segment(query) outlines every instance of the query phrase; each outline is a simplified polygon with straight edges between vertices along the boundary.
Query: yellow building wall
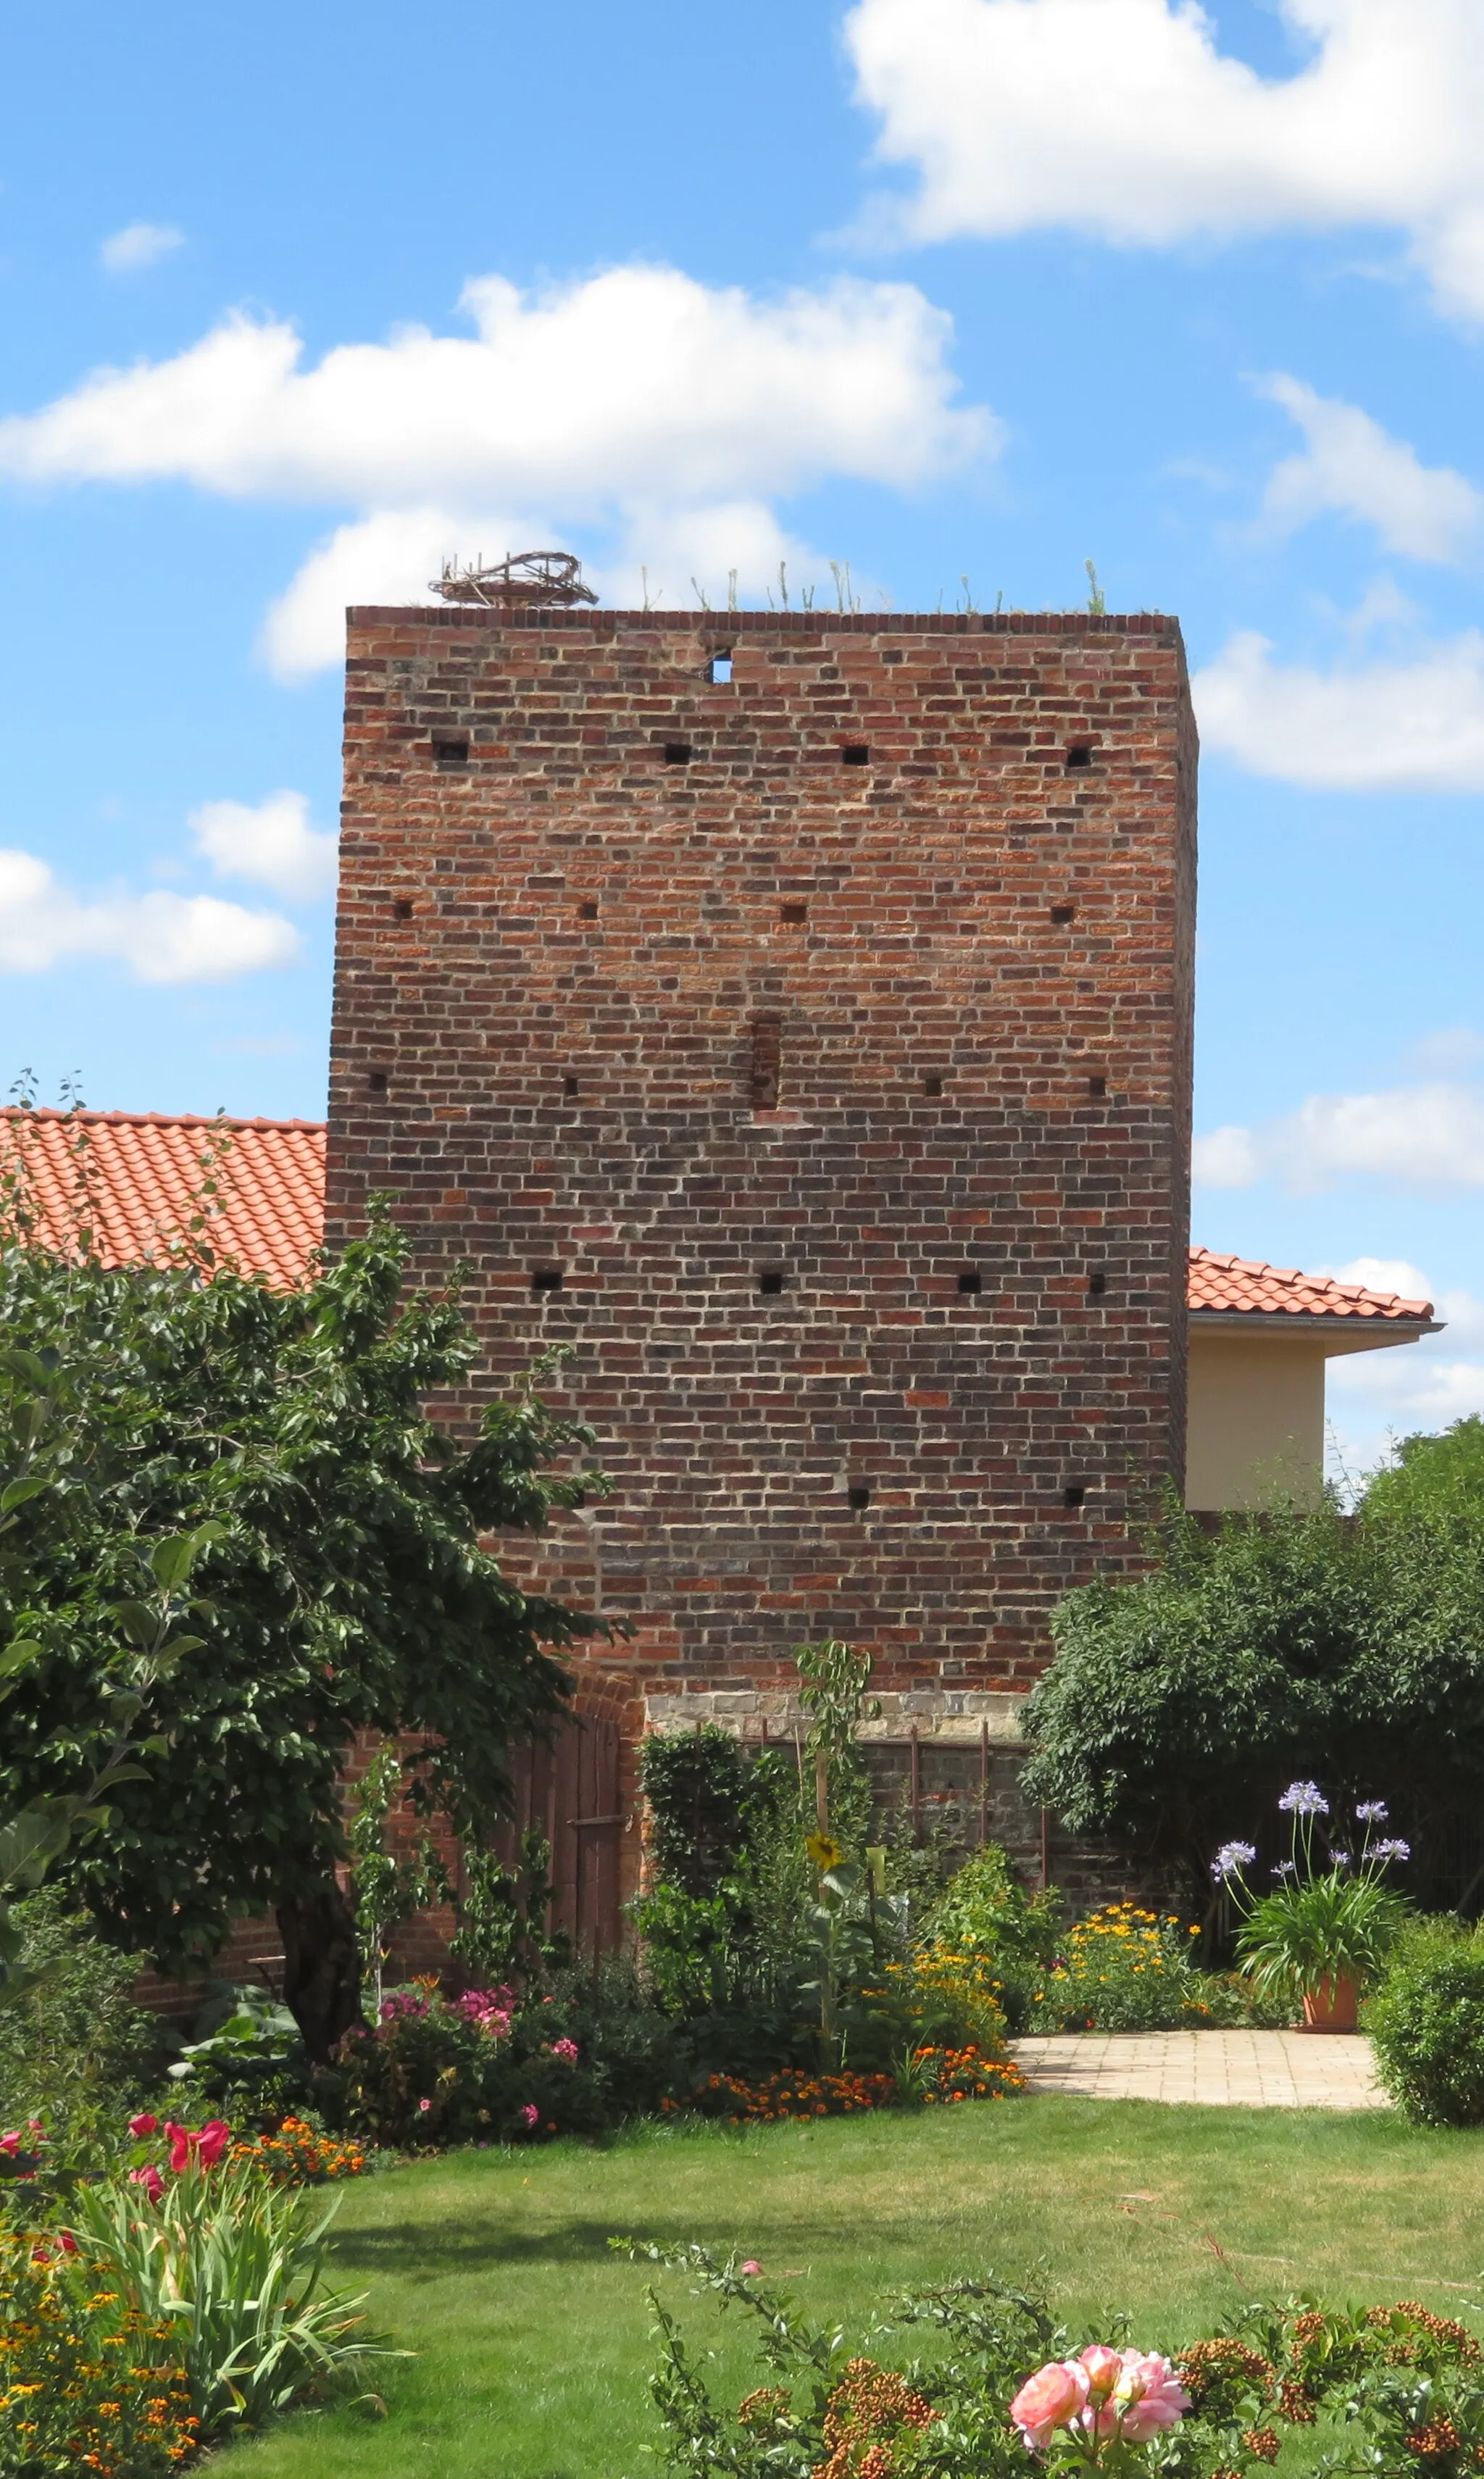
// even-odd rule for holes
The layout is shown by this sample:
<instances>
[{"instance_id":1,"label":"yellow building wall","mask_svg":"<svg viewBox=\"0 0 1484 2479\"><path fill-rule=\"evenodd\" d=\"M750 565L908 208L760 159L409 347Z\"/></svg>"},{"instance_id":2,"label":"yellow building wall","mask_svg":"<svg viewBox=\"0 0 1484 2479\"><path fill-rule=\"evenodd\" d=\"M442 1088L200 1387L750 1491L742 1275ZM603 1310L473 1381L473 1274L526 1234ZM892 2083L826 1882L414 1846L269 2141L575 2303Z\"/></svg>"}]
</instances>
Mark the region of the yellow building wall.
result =
<instances>
[{"instance_id":1,"label":"yellow building wall","mask_svg":"<svg viewBox=\"0 0 1484 2479\"><path fill-rule=\"evenodd\" d=\"M1325 1357L1321 1343L1305 1338L1247 1336L1230 1329L1203 1334L1192 1317L1190 1339L1186 1504L1198 1511L1260 1508L1284 1495L1313 1504L1321 1494L1323 1480Z\"/></svg>"}]
</instances>

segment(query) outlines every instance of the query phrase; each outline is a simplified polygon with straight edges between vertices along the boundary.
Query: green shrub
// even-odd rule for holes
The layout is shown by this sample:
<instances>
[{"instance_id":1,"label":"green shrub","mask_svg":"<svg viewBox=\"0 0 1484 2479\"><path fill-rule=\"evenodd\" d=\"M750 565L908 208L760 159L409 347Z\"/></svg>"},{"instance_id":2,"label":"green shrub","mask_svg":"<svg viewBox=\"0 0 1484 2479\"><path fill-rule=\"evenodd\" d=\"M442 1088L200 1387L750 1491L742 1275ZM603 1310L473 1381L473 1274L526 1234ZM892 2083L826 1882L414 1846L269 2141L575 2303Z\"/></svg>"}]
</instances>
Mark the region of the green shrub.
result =
<instances>
[{"instance_id":1,"label":"green shrub","mask_svg":"<svg viewBox=\"0 0 1484 2479\"><path fill-rule=\"evenodd\" d=\"M71 2207L71 2230L89 2272L141 2317L146 2330L168 2329L173 2353L189 2378L192 2410L207 2436L230 2424L259 2427L321 2382L370 2356L385 2354L386 2345L365 2333L359 2300L327 2287L328 2227L338 2206L279 2184L251 2161L203 2163L198 2153L152 2197L139 2183L119 2178L80 2185Z\"/></svg>"},{"instance_id":2,"label":"green shrub","mask_svg":"<svg viewBox=\"0 0 1484 2479\"><path fill-rule=\"evenodd\" d=\"M271 2131L287 2116L312 2103L314 2081L296 2022L289 2010L260 1987L216 1982L192 2026L192 2036L167 2070L182 2108L208 2108L224 2116L241 2132Z\"/></svg>"},{"instance_id":3,"label":"green shrub","mask_svg":"<svg viewBox=\"0 0 1484 2479\"><path fill-rule=\"evenodd\" d=\"M13 2003L0 2009L0 2115L8 2125L39 2115L55 2136L104 2117L118 2118L145 2092L154 2079L160 2031L155 2019L134 2001L140 1959L117 1953L94 1935L90 1919L73 1910L61 1887L49 1885L13 1905L13 1918L24 1937L20 1965L39 1976Z\"/></svg>"},{"instance_id":4,"label":"green shrub","mask_svg":"<svg viewBox=\"0 0 1484 2479\"><path fill-rule=\"evenodd\" d=\"M1367 2024L1372 2038L1378 2076L1391 2098L1415 2123L1465 2125L1484 2122L1484 1933L1466 1934L1457 1923L1428 1921L1401 1941L1368 2009Z\"/></svg>"},{"instance_id":5,"label":"green shrub","mask_svg":"<svg viewBox=\"0 0 1484 2479\"><path fill-rule=\"evenodd\" d=\"M1196 1931L1183 1927L1177 1916L1124 1903L1101 1908L1066 1930L1056 1965L1042 1976L1036 1994L1032 2028L1046 2032L1090 2030L1124 2032L1210 2026L1225 2009L1213 2006L1214 1985L1209 1976L1195 1970L1190 1958L1190 1940Z\"/></svg>"}]
</instances>

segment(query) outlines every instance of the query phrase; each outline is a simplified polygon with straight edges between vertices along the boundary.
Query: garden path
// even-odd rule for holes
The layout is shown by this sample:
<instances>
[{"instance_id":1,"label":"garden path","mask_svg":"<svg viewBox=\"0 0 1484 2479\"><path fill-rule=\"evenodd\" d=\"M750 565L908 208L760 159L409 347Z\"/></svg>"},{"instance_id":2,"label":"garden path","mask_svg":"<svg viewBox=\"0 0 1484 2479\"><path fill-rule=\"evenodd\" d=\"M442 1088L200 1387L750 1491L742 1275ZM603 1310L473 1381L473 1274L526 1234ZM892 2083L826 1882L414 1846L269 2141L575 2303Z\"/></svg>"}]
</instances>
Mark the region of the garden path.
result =
<instances>
[{"instance_id":1,"label":"garden path","mask_svg":"<svg viewBox=\"0 0 1484 2479\"><path fill-rule=\"evenodd\" d=\"M1375 2081L1369 2040L1363 2035L1307 2034L1299 2031L1210 2030L1117 2034L1086 2033L1024 2038L1011 2046L1033 2091L1068 2093L1102 2099L1131 2097L1176 2104L1351 2109L1386 2107L1388 2101Z\"/></svg>"}]
</instances>

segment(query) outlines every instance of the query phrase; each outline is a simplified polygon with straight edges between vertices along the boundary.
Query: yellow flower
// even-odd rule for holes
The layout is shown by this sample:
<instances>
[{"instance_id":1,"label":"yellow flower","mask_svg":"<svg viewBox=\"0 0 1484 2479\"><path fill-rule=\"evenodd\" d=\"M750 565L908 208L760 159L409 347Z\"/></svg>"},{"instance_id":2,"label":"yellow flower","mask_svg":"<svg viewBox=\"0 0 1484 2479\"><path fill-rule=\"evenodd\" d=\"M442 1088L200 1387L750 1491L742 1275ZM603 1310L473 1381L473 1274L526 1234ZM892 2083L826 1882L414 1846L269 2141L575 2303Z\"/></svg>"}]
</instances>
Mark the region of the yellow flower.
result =
<instances>
[{"instance_id":1,"label":"yellow flower","mask_svg":"<svg viewBox=\"0 0 1484 2479\"><path fill-rule=\"evenodd\" d=\"M842 1847L831 1837L815 1833L806 1838L806 1847L807 1854L821 1873L827 1873L838 1865L843 1855Z\"/></svg>"}]
</instances>

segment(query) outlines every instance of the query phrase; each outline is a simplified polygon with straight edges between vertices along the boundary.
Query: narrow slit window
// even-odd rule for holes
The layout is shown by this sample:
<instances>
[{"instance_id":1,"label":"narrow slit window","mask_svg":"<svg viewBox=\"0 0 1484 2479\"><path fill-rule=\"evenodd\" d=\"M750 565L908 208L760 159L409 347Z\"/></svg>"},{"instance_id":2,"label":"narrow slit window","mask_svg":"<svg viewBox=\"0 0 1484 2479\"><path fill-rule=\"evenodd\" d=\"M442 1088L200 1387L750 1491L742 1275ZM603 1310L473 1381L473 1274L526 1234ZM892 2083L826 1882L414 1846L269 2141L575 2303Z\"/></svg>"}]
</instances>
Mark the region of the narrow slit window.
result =
<instances>
[{"instance_id":1,"label":"narrow slit window","mask_svg":"<svg viewBox=\"0 0 1484 2479\"><path fill-rule=\"evenodd\" d=\"M848 1504L853 1511L865 1512L871 1504L872 1491L869 1484L855 1483L849 1486L847 1493Z\"/></svg>"},{"instance_id":2,"label":"narrow slit window","mask_svg":"<svg viewBox=\"0 0 1484 2479\"><path fill-rule=\"evenodd\" d=\"M1077 771L1090 770L1093 763L1093 750L1090 744L1078 744L1068 746L1065 762L1068 770Z\"/></svg>"},{"instance_id":3,"label":"narrow slit window","mask_svg":"<svg viewBox=\"0 0 1484 2479\"><path fill-rule=\"evenodd\" d=\"M944 1080L940 1074L927 1074L923 1080L923 1089L925 1097L932 1099L941 1098L944 1090Z\"/></svg>"},{"instance_id":4,"label":"narrow slit window","mask_svg":"<svg viewBox=\"0 0 1484 2479\"><path fill-rule=\"evenodd\" d=\"M432 734L432 749L435 763L441 767L455 767L467 764L470 756L470 740L468 734L436 730Z\"/></svg>"},{"instance_id":5,"label":"narrow slit window","mask_svg":"<svg viewBox=\"0 0 1484 2479\"><path fill-rule=\"evenodd\" d=\"M779 1108L781 1063L781 1018L774 1014L756 1016L752 1025L750 1086L752 1106L755 1111L771 1111Z\"/></svg>"},{"instance_id":6,"label":"narrow slit window","mask_svg":"<svg viewBox=\"0 0 1484 2479\"><path fill-rule=\"evenodd\" d=\"M711 683L719 685L730 684L732 680L732 653L729 651L713 654L707 666L707 677Z\"/></svg>"},{"instance_id":7,"label":"narrow slit window","mask_svg":"<svg viewBox=\"0 0 1484 2479\"><path fill-rule=\"evenodd\" d=\"M773 1267L760 1269L757 1278L757 1289L760 1296L775 1297L782 1295L785 1286L784 1269Z\"/></svg>"},{"instance_id":8,"label":"narrow slit window","mask_svg":"<svg viewBox=\"0 0 1484 2479\"><path fill-rule=\"evenodd\" d=\"M532 1269L530 1280L532 1293L536 1296L552 1296L562 1293L564 1286L564 1270L559 1267L547 1266Z\"/></svg>"},{"instance_id":9,"label":"narrow slit window","mask_svg":"<svg viewBox=\"0 0 1484 2479\"><path fill-rule=\"evenodd\" d=\"M1075 918L1075 907L1071 905L1052 906L1049 918L1054 926L1062 927L1070 926Z\"/></svg>"},{"instance_id":10,"label":"narrow slit window","mask_svg":"<svg viewBox=\"0 0 1484 2479\"><path fill-rule=\"evenodd\" d=\"M569 1073L564 1078L563 1085L564 1096L568 1099L575 1099L578 1097L580 1088L578 1076Z\"/></svg>"},{"instance_id":11,"label":"narrow slit window","mask_svg":"<svg viewBox=\"0 0 1484 2479\"><path fill-rule=\"evenodd\" d=\"M693 752L690 744L682 741L669 741L664 744L663 756L666 766L685 766L691 762Z\"/></svg>"},{"instance_id":12,"label":"narrow slit window","mask_svg":"<svg viewBox=\"0 0 1484 2479\"><path fill-rule=\"evenodd\" d=\"M385 1094L388 1088L388 1076L386 1071L371 1071L369 1078L369 1088L372 1094Z\"/></svg>"},{"instance_id":13,"label":"narrow slit window","mask_svg":"<svg viewBox=\"0 0 1484 2479\"><path fill-rule=\"evenodd\" d=\"M1088 1080L1088 1091L1091 1098L1105 1098L1107 1093L1107 1077L1099 1074L1090 1076Z\"/></svg>"},{"instance_id":14,"label":"narrow slit window","mask_svg":"<svg viewBox=\"0 0 1484 2479\"><path fill-rule=\"evenodd\" d=\"M958 1275L958 1291L960 1296L979 1296L983 1289L982 1273L976 1268L963 1268Z\"/></svg>"},{"instance_id":15,"label":"narrow slit window","mask_svg":"<svg viewBox=\"0 0 1484 2479\"><path fill-rule=\"evenodd\" d=\"M867 744L845 744L841 750L841 762L847 766L865 767L870 763L870 750Z\"/></svg>"},{"instance_id":16,"label":"narrow slit window","mask_svg":"<svg viewBox=\"0 0 1484 2479\"><path fill-rule=\"evenodd\" d=\"M1068 1510L1080 1509L1085 1505L1087 1494L1087 1484L1084 1482L1073 1482L1064 1487L1062 1494L1062 1504Z\"/></svg>"},{"instance_id":17,"label":"narrow slit window","mask_svg":"<svg viewBox=\"0 0 1484 2479\"><path fill-rule=\"evenodd\" d=\"M1089 1297L1100 1298L1106 1295L1108 1283L1107 1273L1105 1269L1095 1268L1088 1274L1087 1291Z\"/></svg>"}]
</instances>

